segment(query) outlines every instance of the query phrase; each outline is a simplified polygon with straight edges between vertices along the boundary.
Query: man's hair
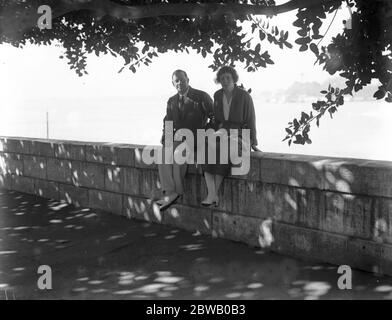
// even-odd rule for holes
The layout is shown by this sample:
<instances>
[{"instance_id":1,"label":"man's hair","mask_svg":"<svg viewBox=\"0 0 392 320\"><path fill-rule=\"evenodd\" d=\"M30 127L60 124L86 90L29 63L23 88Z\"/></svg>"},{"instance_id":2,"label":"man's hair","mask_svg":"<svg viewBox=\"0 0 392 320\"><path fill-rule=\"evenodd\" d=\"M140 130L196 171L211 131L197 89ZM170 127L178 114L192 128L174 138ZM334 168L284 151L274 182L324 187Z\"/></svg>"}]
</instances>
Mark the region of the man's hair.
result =
<instances>
[{"instance_id":1,"label":"man's hair","mask_svg":"<svg viewBox=\"0 0 392 320\"><path fill-rule=\"evenodd\" d=\"M224 74L226 73L231 74L231 75L235 84L236 82L237 84L239 77L237 72L233 67L229 66L222 66L218 71L216 75L216 83L220 83L220 77Z\"/></svg>"},{"instance_id":2,"label":"man's hair","mask_svg":"<svg viewBox=\"0 0 392 320\"><path fill-rule=\"evenodd\" d=\"M184 70L178 69L174 71L172 75L172 79L175 75L178 76L182 73L187 79L189 79L186 72Z\"/></svg>"}]
</instances>

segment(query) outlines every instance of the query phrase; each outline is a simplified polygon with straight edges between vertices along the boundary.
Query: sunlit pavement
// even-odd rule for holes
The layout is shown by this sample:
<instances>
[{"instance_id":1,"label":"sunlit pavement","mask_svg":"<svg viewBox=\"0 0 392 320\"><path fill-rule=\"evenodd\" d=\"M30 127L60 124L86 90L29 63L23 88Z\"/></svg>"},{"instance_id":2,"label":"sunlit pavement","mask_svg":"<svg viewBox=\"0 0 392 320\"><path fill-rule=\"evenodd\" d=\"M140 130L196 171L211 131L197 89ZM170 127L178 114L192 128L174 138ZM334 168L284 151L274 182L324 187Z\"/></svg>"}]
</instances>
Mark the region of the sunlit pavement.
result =
<instances>
[{"instance_id":1,"label":"sunlit pavement","mask_svg":"<svg viewBox=\"0 0 392 320\"><path fill-rule=\"evenodd\" d=\"M392 299L392 278L353 270L352 290L339 290L337 284L339 275L336 266L309 263L249 247L243 244L221 239L217 239L160 225L143 223L95 210L78 208L62 203L12 191L0 190L0 299L286 299ZM43 275L37 272L40 265L49 265L52 271L52 290L40 290L37 285L38 278Z\"/></svg>"}]
</instances>

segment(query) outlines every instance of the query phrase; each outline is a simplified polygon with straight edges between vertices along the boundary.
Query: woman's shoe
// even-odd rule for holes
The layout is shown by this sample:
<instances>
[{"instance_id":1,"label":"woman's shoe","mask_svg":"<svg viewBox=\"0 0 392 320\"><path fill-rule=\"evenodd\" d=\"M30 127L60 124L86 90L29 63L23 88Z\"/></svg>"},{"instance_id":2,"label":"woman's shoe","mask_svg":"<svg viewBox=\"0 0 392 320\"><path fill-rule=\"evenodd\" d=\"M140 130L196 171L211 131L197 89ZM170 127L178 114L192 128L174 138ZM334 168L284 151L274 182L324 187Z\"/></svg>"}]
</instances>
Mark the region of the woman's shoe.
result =
<instances>
[{"instance_id":1,"label":"woman's shoe","mask_svg":"<svg viewBox=\"0 0 392 320\"><path fill-rule=\"evenodd\" d=\"M217 195L214 201L215 207L218 207L219 205L219 198Z\"/></svg>"},{"instance_id":2,"label":"woman's shoe","mask_svg":"<svg viewBox=\"0 0 392 320\"><path fill-rule=\"evenodd\" d=\"M211 202L206 199L204 201L203 200L201 204L206 207L210 207L213 206L218 207L219 203L219 199L217 195L214 200Z\"/></svg>"}]
</instances>

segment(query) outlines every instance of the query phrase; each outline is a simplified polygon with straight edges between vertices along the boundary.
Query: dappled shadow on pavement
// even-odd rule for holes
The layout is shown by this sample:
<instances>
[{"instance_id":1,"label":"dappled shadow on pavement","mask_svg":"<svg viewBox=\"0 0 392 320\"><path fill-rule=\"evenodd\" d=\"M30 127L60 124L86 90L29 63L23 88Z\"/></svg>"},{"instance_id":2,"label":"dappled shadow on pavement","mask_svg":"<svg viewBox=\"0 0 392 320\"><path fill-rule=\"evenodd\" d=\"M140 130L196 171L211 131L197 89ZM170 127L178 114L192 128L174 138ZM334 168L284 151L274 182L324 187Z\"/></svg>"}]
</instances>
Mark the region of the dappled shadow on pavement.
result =
<instances>
[{"instance_id":1,"label":"dappled shadow on pavement","mask_svg":"<svg viewBox=\"0 0 392 320\"><path fill-rule=\"evenodd\" d=\"M392 299L392 278L358 271L353 271L353 290L338 290L337 285L338 275L336 266L301 262L295 259L249 247L243 244L221 239L217 239L156 224L149 224L86 208L77 208L69 204L12 191L0 190L0 298L31 299L259 299ZM52 270L53 290L38 290L37 281L40 276L37 272L39 265L49 265Z\"/></svg>"}]
</instances>

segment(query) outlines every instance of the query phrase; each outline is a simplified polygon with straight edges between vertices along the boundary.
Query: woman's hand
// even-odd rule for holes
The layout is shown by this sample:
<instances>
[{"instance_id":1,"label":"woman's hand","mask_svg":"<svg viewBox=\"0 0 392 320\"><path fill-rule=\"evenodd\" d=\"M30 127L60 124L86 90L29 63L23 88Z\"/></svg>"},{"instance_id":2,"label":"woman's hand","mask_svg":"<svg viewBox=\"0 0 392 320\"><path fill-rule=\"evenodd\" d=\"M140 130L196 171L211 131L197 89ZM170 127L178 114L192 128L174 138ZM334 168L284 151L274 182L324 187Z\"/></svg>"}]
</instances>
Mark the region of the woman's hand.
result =
<instances>
[{"instance_id":1,"label":"woman's hand","mask_svg":"<svg viewBox=\"0 0 392 320\"><path fill-rule=\"evenodd\" d=\"M220 129L215 132L215 135L220 136L228 135L227 134L227 130L223 128Z\"/></svg>"},{"instance_id":2,"label":"woman's hand","mask_svg":"<svg viewBox=\"0 0 392 320\"><path fill-rule=\"evenodd\" d=\"M263 152L255 145L253 145L252 144L251 149L258 152Z\"/></svg>"}]
</instances>

